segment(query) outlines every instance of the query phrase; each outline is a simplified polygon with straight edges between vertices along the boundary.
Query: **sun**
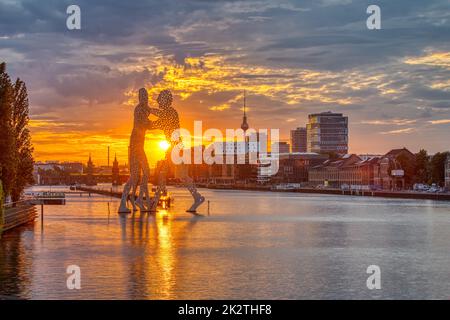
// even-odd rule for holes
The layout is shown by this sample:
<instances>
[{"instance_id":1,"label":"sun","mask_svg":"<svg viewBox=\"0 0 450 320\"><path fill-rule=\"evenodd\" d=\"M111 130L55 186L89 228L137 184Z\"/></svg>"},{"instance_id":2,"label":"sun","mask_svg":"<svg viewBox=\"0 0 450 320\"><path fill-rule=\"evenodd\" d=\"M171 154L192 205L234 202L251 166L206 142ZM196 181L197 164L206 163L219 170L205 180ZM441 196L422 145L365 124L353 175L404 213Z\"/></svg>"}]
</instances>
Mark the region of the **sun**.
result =
<instances>
[{"instance_id":1,"label":"sun","mask_svg":"<svg viewBox=\"0 0 450 320\"><path fill-rule=\"evenodd\" d=\"M160 150L161 148L164 152L165 151L170 147L170 144L165 140L161 141L159 143Z\"/></svg>"}]
</instances>

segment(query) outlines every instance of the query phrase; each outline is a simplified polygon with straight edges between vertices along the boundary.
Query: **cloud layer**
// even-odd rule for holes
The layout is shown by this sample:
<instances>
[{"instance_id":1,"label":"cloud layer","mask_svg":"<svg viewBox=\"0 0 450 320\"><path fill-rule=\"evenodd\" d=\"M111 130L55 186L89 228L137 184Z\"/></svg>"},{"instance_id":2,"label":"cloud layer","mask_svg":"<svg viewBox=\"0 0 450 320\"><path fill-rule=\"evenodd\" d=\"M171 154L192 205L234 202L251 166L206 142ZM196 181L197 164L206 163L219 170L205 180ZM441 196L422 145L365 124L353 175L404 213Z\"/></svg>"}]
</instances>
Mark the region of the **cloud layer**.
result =
<instances>
[{"instance_id":1,"label":"cloud layer","mask_svg":"<svg viewBox=\"0 0 450 320\"><path fill-rule=\"evenodd\" d=\"M84 160L89 152L104 164L107 144L125 161L136 89L146 86L153 97L163 88L171 89L184 126L190 129L194 120L203 120L204 128L213 127L221 129L238 127L241 122L243 89L247 90L250 126L281 129L282 138L288 139L289 129L305 125L308 113L331 110L342 112L350 117L350 152L383 153L394 147L407 147L414 151L424 147L432 152L448 149L450 102L450 13L448 1L440 0L377 1L382 13L382 30L367 30L366 23L368 1L335 0L311 1L147 1L78 1L82 16L82 31L66 30L66 9L70 1L47 1L43 2L0 0L0 60L5 60L12 75L26 81L30 94L33 135L37 159L71 158ZM162 152L153 149L161 135L149 134L148 150L154 163Z\"/></svg>"}]
</instances>

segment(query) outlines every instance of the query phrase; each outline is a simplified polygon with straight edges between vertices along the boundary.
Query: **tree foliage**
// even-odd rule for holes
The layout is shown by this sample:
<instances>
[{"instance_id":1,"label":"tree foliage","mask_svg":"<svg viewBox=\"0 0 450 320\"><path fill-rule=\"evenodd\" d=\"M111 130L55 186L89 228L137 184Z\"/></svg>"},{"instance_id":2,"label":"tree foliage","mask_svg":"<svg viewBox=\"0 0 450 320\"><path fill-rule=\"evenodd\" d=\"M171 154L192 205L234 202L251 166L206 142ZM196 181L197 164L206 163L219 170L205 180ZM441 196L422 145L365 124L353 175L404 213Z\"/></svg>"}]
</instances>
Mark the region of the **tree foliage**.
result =
<instances>
[{"instance_id":1,"label":"tree foliage","mask_svg":"<svg viewBox=\"0 0 450 320\"><path fill-rule=\"evenodd\" d=\"M0 179L3 183L4 197L10 194L16 173L16 162L14 148L15 144L12 125L12 103L14 98L13 87L10 78L6 72L6 68L5 63L1 63L0 66L0 142Z\"/></svg>"},{"instance_id":2,"label":"tree foliage","mask_svg":"<svg viewBox=\"0 0 450 320\"><path fill-rule=\"evenodd\" d=\"M29 119L29 109L27 89L23 81L18 78L13 85L6 71L6 64L1 62L0 67L0 167L0 179L3 183L4 198L10 195L13 201L18 201L24 188L29 184L33 182L33 159L32 155L33 151L30 134L28 127Z\"/></svg>"},{"instance_id":3,"label":"tree foliage","mask_svg":"<svg viewBox=\"0 0 450 320\"><path fill-rule=\"evenodd\" d=\"M415 167L416 175L416 182L421 183L427 183L429 180L429 157L427 151L423 149L421 149L416 155L416 169Z\"/></svg>"},{"instance_id":4,"label":"tree foliage","mask_svg":"<svg viewBox=\"0 0 450 320\"><path fill-rule=\"evenodd\" d=\"M12 114L13 130L17 163L16 179L11 191L12 201L18 201L24 188L29 184L33 183L33 159L32 155L33 151L30 134L28 127L29 119L29 109L27 89L24 82L19 79L18 78L14 86L14 98Z\"/></svg>"},{"instance_id":5,"label":"tree foliage","mask_svg":"<svg viewBox=\"0 0 450 320\"><path fill-rule=\"evenodd\" d=\"M416 165L415 169L416 173L416 182L421 183L429 183L427 184L435 183L443 187L445 183L445 166L447 157L450 152L439 152L431 156L428 155L426 150L421 149L416 155Z\"/></svg>"},{"instance_id":6,"label":"tree foliage","mask_svg":"<svg viewBox=\"0 0 450 320\"><path fill-rule=\"evenodd\" d=\"M445 165L447 157L449 153L450 152L438 152L431 158L430 165L430 177L432 182L436 183L441 186L443 186L445 182Z\"/></svg>"},{"instance_id":7,"label":"tree foliage","mask_svg":"<svg viewBox=\"0 0 450 320\"><path fill-rule=\"evenodd\" d=\"M415 174L416 174L415 170L415 166L416 166L415 160L403 153L399 155L398 155L396 159L400 165L400 166L404 171L405 184L408 186L412 185L415 178Z\"/></svg>"}]
</instances>

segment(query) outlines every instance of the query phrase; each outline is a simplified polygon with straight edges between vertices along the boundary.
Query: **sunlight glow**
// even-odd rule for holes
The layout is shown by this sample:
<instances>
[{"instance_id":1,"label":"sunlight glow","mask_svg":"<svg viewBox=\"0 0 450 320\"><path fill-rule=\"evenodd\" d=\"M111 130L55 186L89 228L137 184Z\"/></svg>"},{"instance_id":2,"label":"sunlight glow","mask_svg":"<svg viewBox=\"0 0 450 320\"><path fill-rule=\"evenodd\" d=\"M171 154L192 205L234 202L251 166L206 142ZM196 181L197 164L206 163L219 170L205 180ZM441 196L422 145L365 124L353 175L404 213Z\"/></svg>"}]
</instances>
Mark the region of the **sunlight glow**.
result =
<instances>
[{"instance_id":1,"label":"sunlight glow","mask_svg":"<svg viewBox=\"0 0 450 320\"><path fill-rule=\"evenodd\" d=\"M161 141L159 143L160 150L161 148L164 152L165 151L170 147L170 144L165 140Z\"/></svg>"}]
</instances>

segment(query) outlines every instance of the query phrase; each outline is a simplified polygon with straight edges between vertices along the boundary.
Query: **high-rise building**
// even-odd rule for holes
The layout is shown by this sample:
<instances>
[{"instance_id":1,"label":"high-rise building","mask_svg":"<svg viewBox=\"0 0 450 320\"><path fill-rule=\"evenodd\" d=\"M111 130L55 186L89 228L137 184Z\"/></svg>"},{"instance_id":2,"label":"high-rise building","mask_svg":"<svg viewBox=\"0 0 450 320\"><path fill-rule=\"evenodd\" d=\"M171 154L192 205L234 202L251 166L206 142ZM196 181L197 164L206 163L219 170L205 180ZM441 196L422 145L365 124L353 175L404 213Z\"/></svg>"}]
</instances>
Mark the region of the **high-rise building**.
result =
<instances>
[{"instance_id":1,"label":"high-rise building","mask_svg":"<svg viewBox=\"0 0 450 320\"><path fill-rule=\"evenodd\" d=\"M299 127L291 131L290 137L291 139L291 144L292 152L306 152L307 150L307 132L306 128L302 127Z\"/></svg>"},{"instance_id":2,"label":"high-rise building","mask_svg":"<svg viewBox=\"0 0 450 320\"><path fill-rule=\"evenodd\" d=\"M348 153L348 117L344 117L342 113L322 112L324 113L312 114L309 115L309 122L307 125L307 152L328 153L332 152L340 154L344 154Z\"/></svg>"}]
</instances>

